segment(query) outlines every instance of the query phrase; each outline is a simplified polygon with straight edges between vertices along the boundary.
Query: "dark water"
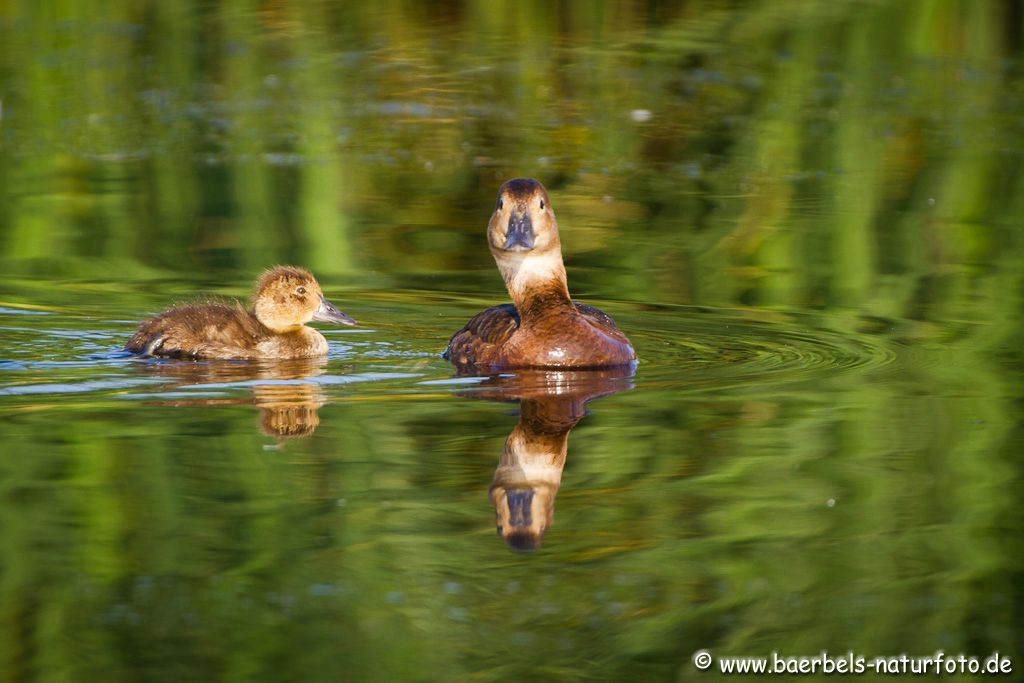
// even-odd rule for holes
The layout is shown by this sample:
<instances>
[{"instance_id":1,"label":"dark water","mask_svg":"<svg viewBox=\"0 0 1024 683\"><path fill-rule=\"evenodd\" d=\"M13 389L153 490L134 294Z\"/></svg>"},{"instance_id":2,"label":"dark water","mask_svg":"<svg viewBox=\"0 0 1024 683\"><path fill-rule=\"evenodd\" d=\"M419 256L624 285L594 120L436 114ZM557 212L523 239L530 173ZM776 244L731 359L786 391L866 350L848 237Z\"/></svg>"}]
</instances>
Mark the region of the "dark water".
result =
<instances>
[{"instance_id":1,"label":"dark water","mask_svg":"<svg viewBox=\"0 0 1024 683\"><path fill-rule=\"evenodd\" d=\"M597 3L593 4L224 3L126 5L11 3L0 13L0 680L680 680L701 677L690 658L701 647L719 655L909 654L1002 652L1022 666L1022 295L1024 291L1024 13L1012 2ZM516 373L494 378L459 378L439 356L450 334L482 307L508 300L482 235L499 183L522 174L541 179L552 193L573 295L612 314L642 359L635 373ZM202 293L243 299L254 276L274 262L306 265L360 328L322 328L332 347L327 359L288 363L162 362L132 358L119 349L142 317ZM494 531L530 530L540 549L516 553Z\"/></svg>"}]
</instances>

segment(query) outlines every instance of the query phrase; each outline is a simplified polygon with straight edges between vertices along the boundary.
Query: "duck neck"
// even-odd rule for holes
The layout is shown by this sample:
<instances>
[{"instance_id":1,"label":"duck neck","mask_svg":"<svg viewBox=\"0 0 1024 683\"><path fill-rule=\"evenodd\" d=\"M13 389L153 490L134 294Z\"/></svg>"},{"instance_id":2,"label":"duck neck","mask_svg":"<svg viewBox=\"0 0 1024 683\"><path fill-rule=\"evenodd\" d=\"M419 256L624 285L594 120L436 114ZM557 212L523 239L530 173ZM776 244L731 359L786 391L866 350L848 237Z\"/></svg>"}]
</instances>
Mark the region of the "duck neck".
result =
<instances>
[{"instance_id":1,"label":"duck neck","mask_svg":"<svg viewBox=\"0 0 1024 683\"><path fill-rule=\"evenodd\" d=\"M305 327L304 322L296 322L293 316L283 316L270 306L261 301L256 301L254 305L247 311L251 316L268 331L273 334L288 334L301 331Z\"/></svg>"},{"instance_id":2,"label":"duck neck","mask_svg":"<svg viewBox=\"0 0 1024 683\"><path fill-rule=\"evenodd\" d=\"M271 335L282 335L301 334L308 329L314 329L302 324L285 324L269 325L264 321L257 319L257 320Z\"/></svg>"},{"instance_id":3,"label":"duck neck","mask_svg":"<svg viewBox=\"0 0 1024 683\"><path fill-rule=\"evenodd\" d=\"M527 324L543 315L549 315L554 311L563 310L574 311L567 285L565 268L558 250L546 255L529 254L525 256L505 255L497 261L508 291L523 323Z\"/></svg>"}]
</instances>

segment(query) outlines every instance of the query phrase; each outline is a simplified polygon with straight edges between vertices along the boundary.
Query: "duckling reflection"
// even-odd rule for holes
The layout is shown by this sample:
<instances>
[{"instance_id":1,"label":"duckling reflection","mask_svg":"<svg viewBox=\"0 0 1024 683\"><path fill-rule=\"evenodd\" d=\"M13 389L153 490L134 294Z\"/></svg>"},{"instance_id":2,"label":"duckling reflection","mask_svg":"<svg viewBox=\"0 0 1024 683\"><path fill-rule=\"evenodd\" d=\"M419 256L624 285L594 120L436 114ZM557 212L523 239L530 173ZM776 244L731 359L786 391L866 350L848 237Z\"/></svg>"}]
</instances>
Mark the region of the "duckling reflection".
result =
<instances>
[{"instance_id":1,"label":"duckling reflection","mask_svg":"<svg viewBox=\"0 0 1024 683\"><path fill-rule=\"evenodd\" d=\"M253 387L254 402L260 412L260 422L261 430L265 435L285 438L296 438L310 436L320 424L318 409L325 402L318 384L302 384L270 385L257 385Z\"/></svg>"},{"instance_id":2,"label":"duckling reflection","mask_svg":"<svg viewBox=\"0 0 1024 683\"><path fill-rule=\"evenodd\" d=\"M569 433L586 413L585 404L591 400L632 387L630 367L603 371L532 371L514 376L496 377L468 396L491 400L518 400L520 404L519 421L506 440L489 492L490 499L495 508L498 532L509 547L518 550L532 550L538 548L553 519L555 498L559 490L567 453Z\"/></svg>"},{"instance_id":3,"label":"duckling reflection","mask_svg":"<svg viewBox=\"0 0 1024 683\"><path fill-rule=\"evenodd\" d=\"M177 361L157 361L134 364L140 371L159 377L173 379L162 389L215 387L225 383L251 383L252 398L177 398L157 402L162 405L188 406L255 405L260 411L260 429L266 435L281 438L299 438L308 436L314 432L319 424L318 408L326 402L318 383L300 381L322 374L328 362L323 357L281 361L230 363L204 363Z\"/></svg>"}]
</instances>

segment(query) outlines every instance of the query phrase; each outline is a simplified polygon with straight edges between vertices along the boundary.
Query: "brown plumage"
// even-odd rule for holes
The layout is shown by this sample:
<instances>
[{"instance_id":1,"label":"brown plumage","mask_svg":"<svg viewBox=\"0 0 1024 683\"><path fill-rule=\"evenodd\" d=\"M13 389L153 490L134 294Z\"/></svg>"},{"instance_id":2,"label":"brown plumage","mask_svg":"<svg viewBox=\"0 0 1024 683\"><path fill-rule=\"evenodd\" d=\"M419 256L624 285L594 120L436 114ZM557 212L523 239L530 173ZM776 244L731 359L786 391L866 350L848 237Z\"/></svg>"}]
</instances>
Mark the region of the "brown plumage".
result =
<instances>
[{"instance_id":1,"label":"brown plumage","mask_svg":"<svg viewBox=\"0 0 1024 683\"><path fill-rule=\"evenodd\" d=\"M608 315L594 307L572 301L568 291L556 220L545 188L535 179L514 179L505 183L499 191L497 204L488 226L488 243L514 303L492 307L479 313L451 338L444 356L463 373L487 373L512 368L592 368L631 365L636 359L632 346Z\"/></svg>"},{"instance_id":2,"label":"brown plumage","mask_svg":"<svg viewBox=\"0 0 1024 683\"><path fill-rule=\"evenodd\" d=\"M310 272L291 266L278 266L265 272L257 282L252 298L253 308L247 310L237 303L196 303L174 307L142 323L124 348L132 352L151 356L229 359L291 359L325 355L329 349L326 340L318 331L304 325L311 320L354 325L354 321L325 299L319 285Z\"/></svg>"}]
</instances>

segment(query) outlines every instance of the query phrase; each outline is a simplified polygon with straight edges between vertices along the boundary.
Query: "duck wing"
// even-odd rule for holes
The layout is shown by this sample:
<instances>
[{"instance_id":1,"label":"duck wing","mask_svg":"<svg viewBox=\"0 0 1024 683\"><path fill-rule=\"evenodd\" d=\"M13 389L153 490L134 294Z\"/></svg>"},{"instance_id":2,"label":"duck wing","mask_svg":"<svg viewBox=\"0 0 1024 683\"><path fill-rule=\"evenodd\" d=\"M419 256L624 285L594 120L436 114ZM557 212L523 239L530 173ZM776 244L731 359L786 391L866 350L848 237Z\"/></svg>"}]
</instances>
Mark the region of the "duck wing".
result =
<instances>
[{"instance_id":1,"label":"duck wing","mask_svg":"<svg viewBox=\"0 0 1024 683\"><path fill-rule=\"evenodd\" d=\"M574 304L580 314L590 322L599 327L617 331L617 327L612 318L601 310L593 306L581 303L574 302Z\"/></svg>"},{"instance_id":2,"label":"duck wing","mask_svg":"<svg viewBox=\"0 0 1024 683\"><path fill-rule=\"evenodd\" d=\"M459 366L477 364L485 364L498 353L504 344L518 328L520 323L519 315L514 305L504 304L489 308L477 314L460 330L451 337L448 347L441 357Z\"/></svg>"},{"instance_id":3,"label":"duck wing","mask_svg":"<svg viewBox=\"0 0 1024 683\"><path fill-rule=\"evenodd\" d=\"M618 328L611 316L596 307L585 304L574 302L574 304L581 315L589 322L599 328L607 335L625 344L629 344L629 340Z\"/></svg>"},{"instance_id":4,"label":"duck wing","mask_svg":"<svg viewBox=\"0 0 1024 683\"><path fill-rule=\"evenodd\" d=\"M152 356L183 358L226 358L243 359L256 357L255 346L265 335L265 330L252 314L238 306L219 303L181 305L143 322L125 346L131 352Z\"/></svg>"},{"instance_id":5,"label":"duck wing","mask_svg":"<svg viewBox=\"0 0 1024 683\"><path fill-rule=\"evenodd\" d=\"M477 314L460 330L451 337L448 347L441 356L461 369L471 370L475 367L487 367L499 361L505 344L520 326L520 317L514 305L509 303L489 308ZM574 302L575 307L582 317L610 337L627 344L628 340L618 328L611 317L598 308L585 304Z\"/></svg>"}]
</instances>

